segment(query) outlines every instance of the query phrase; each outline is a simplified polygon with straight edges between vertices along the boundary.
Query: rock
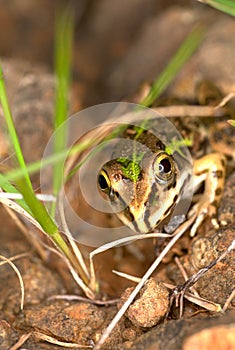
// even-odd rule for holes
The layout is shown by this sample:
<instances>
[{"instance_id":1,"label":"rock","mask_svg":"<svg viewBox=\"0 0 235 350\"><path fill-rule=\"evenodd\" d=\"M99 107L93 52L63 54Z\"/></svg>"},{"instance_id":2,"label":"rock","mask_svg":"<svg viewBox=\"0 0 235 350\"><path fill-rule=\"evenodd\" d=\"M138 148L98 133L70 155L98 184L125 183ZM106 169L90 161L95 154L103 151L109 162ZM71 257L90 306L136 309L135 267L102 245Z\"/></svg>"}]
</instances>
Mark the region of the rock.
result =
<instances>
[{"instance_id":1,"label":"rock","mask_svg":"<svg viewBox=\"0 0 235 350\"><path fill-rule=\"evenodd\" d=\"M24 313L24 317L21 323L21 328L30 327L31 329L38 330L43 333L48 334L58 339L69 342L74 342L89 345L89 342L94 331L100 328L105 319L105 311L90 303L85 303L83 302L71 305L65 301L54 302L49 305L40 306L32 308L27 308Z\"/></svg>"},{"instance_id":2,"label":"rock","mask_svg":"<svg viewBox=\"0 0 235 350\"><path fill-rule=\"evenodd\" d=\"M169 304L169 293L165 286L161 282L157 282L154 278L150 278L146 283L140 292L139 298L138 298L131 304L126 313L126 315L135 326L141 327L148 328L152 327L160 322L166 314L168 310ZM133 290L133 288L127 288L125 292L123 293L119 307L125 302Z\"/></svg>"},{"instance_id":3,"label":"rock","mask_svg":"<svg viewBox=\"0 0 235 350\"><path fill-rule=\"evenodd\" d=\"M202 350L209 350L213 348L214 350L229 349L231 350L235 349L235 343L234 339L235 331L235 323L229 325L224 325L212 327L198 332L187 338L183 346L183 350L198 350L199 348Z\"/></svg>"},{"instance_id":4,"label":"rock","mask_svg":"<svg viewBox=\"0 0 235 350\"><path fill-rule=\"evenodd\" d=\"M179 350L198 349L205 350L214 348L219 349L235 349L234 344L234 335L235 315L232 311L224 315L206 316L198 315L191 318L174 320L168 322L157 326L141 336L131 345L123 346L123 350L131 349L132 350L175 350L175 349ZM216 328L220 333L220 340L218 345L228 345L233 347L222 347L218 348L215 342L215 336L212 340L212 334L215 334ZM193 346L193 340L197 341L198 337L199 342L195 343L199 346L195 348L189 348L188 345ZM206 346L210 344L210 348Z\"/></svg>"}]
</instances>

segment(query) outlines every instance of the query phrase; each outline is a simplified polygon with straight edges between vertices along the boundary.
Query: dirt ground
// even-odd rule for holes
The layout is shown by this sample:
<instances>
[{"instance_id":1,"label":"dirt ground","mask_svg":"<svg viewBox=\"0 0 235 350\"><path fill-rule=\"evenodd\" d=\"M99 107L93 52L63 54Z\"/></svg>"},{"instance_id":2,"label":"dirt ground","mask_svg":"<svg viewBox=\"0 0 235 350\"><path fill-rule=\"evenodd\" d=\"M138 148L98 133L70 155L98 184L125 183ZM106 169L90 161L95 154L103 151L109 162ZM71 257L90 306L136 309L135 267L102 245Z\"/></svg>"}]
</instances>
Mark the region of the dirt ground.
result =
<instances>
[{"instance_id":1,"label":"dirt ground","mask_svg":"<svg viewBox=\"0 0 235 350\"><path fill-rule=\"evenodd\" d=\"M149 0L144 3L140 0L111 2L107 0L84 0L71 2L76 18L73 63L73 75L71 97L71 113L98 103L129 100L144 81L152 81L163 69L184 38L197 23L204 22L208 34L199 48L164 94L163 100L176 100L188 105L203 104L202 99L198 101L197 88L200 81L211 81L225 96L235 89L235 63L234 59L235 35L235 20L194 1L165 1ZM141 278L165 242L160 242L157 247L151 239L133 244L133 248L124 247L116 248L98 256L95 261L100 287L99 298L103 300L118 299L117 303L110 305L93 304L85 300L55 299L56 295L67 295L84 296L60 258L51 252L45 252L44 262L34 248L1 206L0 211L0 255L9 258L23 253L15 262L23 278L25 289L24 309L20 311L20 286L16 275L8 265L0 265L0 350L25 349L29 350L66 349L65 342L81 344L81 349L95 345L135 283L112 274L112 270L122 271ZM235 349L235 326L234 297L225 312L210 312L185 299L183 317L179 318L179 308L173 305L167 318L161 308L169 307L169 290L158 282L179 285L184 282L181 272L174 259L177 255L189 277L222 254L235 238L235 171L231 168L226 179L225 189L218 214L220 228L216 231L208 220L204 222L196 237L191 239L186 232L155 273L148 289L141 291L143 298L136 301L117 325L102 349L166 349ZM66 1L31 0L7 2L0 0L0 24L0 51L10 102L26 161L31 162L41 158L52 131L54 103L53 52L53 41L55 10L64 5ZM207 272L196 284L196 289L200 296L223 307L235 287L235 254L233 250L226 257ZM229 138L227 147L235 153L235 130L230 127L218 131L216 145L221 152L220 141ZM233 99L229 104L225 120L234 118L235 104ZM1 157L6 157L8 151L1 127ZM42 334L62 342L60 347L41 339ZM38 175L32 175L35 188L40 185ZM83 247L86 256L91 249ZM23 345L16 345L20 338Z\"/></svg>"}]
</instances>

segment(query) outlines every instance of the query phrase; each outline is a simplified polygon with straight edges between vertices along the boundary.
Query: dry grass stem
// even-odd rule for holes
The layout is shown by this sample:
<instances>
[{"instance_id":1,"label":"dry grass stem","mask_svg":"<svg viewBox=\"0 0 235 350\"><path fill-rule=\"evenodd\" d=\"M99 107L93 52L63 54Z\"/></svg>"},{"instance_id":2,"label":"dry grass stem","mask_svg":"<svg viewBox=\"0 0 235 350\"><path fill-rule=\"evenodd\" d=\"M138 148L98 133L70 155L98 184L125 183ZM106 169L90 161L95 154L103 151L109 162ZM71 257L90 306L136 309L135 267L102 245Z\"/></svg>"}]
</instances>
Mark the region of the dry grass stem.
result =
<instances>
[{"instance_id":1,"label":"dry grass stem","mask_svg":"<svg viewBox=\"0 0 235 350\"><path fill-rule=\"evenodd\" d=\"M19 193L15 193L1 192L0 194L0 198L4 199L8 199L15 200L23 199L23 195ZM36 194L36 196L40 201L49 202L55 202L56 200L55 196L46 194Z\"/></svg>"},{"instance_id":2,"label":"dry grass stem","mask_svg":"<svg viewBox=\"0 0 235 350\"><path fill-rule=\"evenodd\" d=\"M194 295L189 292L186 292L184 295L183 294L184 298L193 303L209 311L216 312L221 312L221 305L208 300L199 296ZM170 289L173 290L177 287L173 285L168 283L164 283L165 286Z\"/></svg>"},{"instance_id":3,"label":"dry grass stem","mask_svg":"<svg viewBox=\"0 0 235 350\"><path fill-rule=\"evenodd\" d=\"M178 257L175 257L175 261L185 281L189 280L188 279L188 276L186 271L180 261ZM193 293L195 296L200 297L195 288L193 287L190 288L190 289Z\"/></svg>"},{"instance_id":4,"label":"dry grass stem","mask_svg":"<svg viewBox=\"0 0 235 350\"><path fill-rule=\"evenodd\" d=\"M23 254L19 254L12 257L8 258L9 261L14 261L18 259L25 258L23 257L27 257L31 254L27 253L21 253ZM2 261L1 263L0 261L0 266L1 266L8 263L8 261Z\"/></svg>"},{"instance_id":5,"label":"dry grass stem","mask_svg":"<svg viewBox=\"0 0 235 350\"><path fill-rule=\"evenodd\" d=\"M18 204L11 200L7 198L1 198L0 196L0 203L1 203L8 208L13 210L24 217L27 220L31 223L42 232L47 235L45 231L42 228L38 221L33 218L35 217L32 216Z\"/></svg>"},{"instance_id":6,"label":"dry grass stem","mask_svg":"<svg viewBox=\"0 0 235 350\"><path fill-rule=\"evenodd\" d=\"M77 273L68 261L67 262L67 266L68 266L71 273L75 281L80 287L88 298L94 300L95 298L95 294L83 281L79 276Z\"/></svg>"},{"instance_id":7,"label":"dry grass stem","mask_svg":"<svg viewBox=\"0 0 235 350\"><path fill-rule=\"evenodd\" d=\"M135 283L139 283L141 280L141 278L130 275L126 273L115 270L112 270L113 273L119 276Z\"/></svg>"},{"instance_id":8,"label":"dry grass stem","mask_svg":"<svg viewBox=\"0 0 235 350\"><path fill-rule=\"evenodd\" d=\"M220 109L226 105L229 101L235 97L235 92L231 92L225 96L222 100L222 101L214 108L218 110L219 109Z\"/></svg>"},{"instance_id":9,"label":"dry grass stem","mask_svg":"<svg viewBox=\"0 0 235 350\"><path fill-rule=\"evenodd\" d=\"M173 106L168 106L151 108L155 111L169 118L178 117L221 117L226 116L226 111L220 105L216 107L210 106L204 106L184 105L177 105Z\"/></svg>"},{"instance_id":10,"label":"dry grass stem","mask_svg":"<svg viewBox=\"0 0 235 350\"><path fill-rule=\"evenodd\" d=\"M73 301L75 300L82 301L93 304L98 305L111 305L116 304L119 300L120 299L106 300L92 300L81 296L75 295L56 295L48 298L48 300L66 300Z\"/></svg>"},{"instance_id":11,"label":"dry grass stem","mask_svg":"<svg viewBox=\"0 0 235 350\"><path fill-rule=\"evenodd\" d=\"M21 310L23 310L24 300L24 285L22 277L19 270L18 269L14 263L9 259L1 255L0 254L0 259L4 261L10 265L15 272L19 280L21 292L21 299L20 306Z\"/></svg>"},{"instance_id":12,"label":"dry grass stem","mask_svg":"<svg viewBox=\"0 0 235 350\"><path fill-rule=\"evenodd\" d=\"M221 305L208 300L201 297L199 297L188 292L184 296L187 300L209 311L214 312L221 312L222 310Z\"/></svg>"},{"instance_id":13,"label":"dry grass stem","mask_svg":"<svg viewBox=\"0 0 235 350\"><path fill-rule=\"evenodd\" d=\"M37 339L35 340L40 340L56 345L66 348L81 349L90 349L94 346L90 345L84 345L73 343L71 343L60 341L52 337L39 332L34 332L34 331L27 334L23 334L19 339L9 350L18 350L29 338L30 337L32 336Z\"/></svg>"},{"instance_id":14,"label":"dry grass stem","mask_svg":"<svg viewBox=\"0 0 235 350\"><path fill-rule=\"evenodd\" d=\"M228 308L230 304L235 297L235 288L227 299L224 305L222 310L223 310L224 313Z\"/></svg>"},{"instance_id":15,"label":"dry grass stem","mask_svg":"<svg viewBox=\"0 0 235 350\"><path fill-rule=\"evenodd\" d=\"M19 339L9 350L17 350L28 340L32 333L31 332L27 334L23 334Z\"/></svg>"},{"instance_id":16,"label":"dry grass stem","mask_svg":"<svg viewBox=\"0 0 235 350\"><path fill-rule=\"evenodd\" d=\"M58 201L58 206L60 218L63 230L68 239L72 249L78 261L86 276L90 279L89 273L86 266L84 259L80 250L75 242L74 238L73 238L71 233L68 227L65 216L63 202L61 195L60 194Z\"/></svg>"},{"instance_id":17,"label":"dry grass stem","mask_svg":"<svg viewBox=\"0 0 235 350\"><path fill-rule=\"evenodd\" d=\"M47 342L56 345L61 346L65 348L84 349L84 348L91 349L94 347L91 345L81 345L81 344L65 342L57 340L57 339L42 333L38 332L32 332L32 335L38 340L46 341Z\"/></svg>"}]
</instances>

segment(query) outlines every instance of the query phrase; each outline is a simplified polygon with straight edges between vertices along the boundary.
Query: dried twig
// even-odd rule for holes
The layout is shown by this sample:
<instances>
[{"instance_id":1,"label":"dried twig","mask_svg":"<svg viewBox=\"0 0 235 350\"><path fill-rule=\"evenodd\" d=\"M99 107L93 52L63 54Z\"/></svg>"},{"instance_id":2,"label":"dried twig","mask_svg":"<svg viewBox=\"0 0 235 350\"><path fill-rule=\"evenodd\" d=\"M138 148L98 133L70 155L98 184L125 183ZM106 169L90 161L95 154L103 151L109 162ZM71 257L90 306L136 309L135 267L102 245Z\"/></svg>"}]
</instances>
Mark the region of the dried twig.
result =
<instances>
[{"instance_id":1,"label":"dried twig","mask_svg":"<svg viewBox=\"0 0 235 350\"><path fill-rule=\"evenodd\" d=\"M89 349L93 348L93 345L83 345L75 343L72 343L60 341L57 339L53 337L47 335L40 332L38 332L34 331L27 334L23 334L19 339L10 349L11 350L18 350L29 338L30 337L32 336L37 339L35 340L40 340L66 348L82 349L86 348Z\"/></svg>"},{"instance_id":2,"label":"dried twig","mask_svg":"<svg viewBox=\"0 0 235 350\"><path fill-rule=\"evenodd\" d=\"M0 196L0 203L1 203L5 206L13 210L24 217L27 220L31 223L42 232L45 234L47 233L42 229L42 227L41 226L35 218L31 215L18 204L12 200L11 200L7 198L1 198Z\"/></svg>"},{"instance_id":3,"label":"dried twig","mask_svg":"<svg viewBox=\"0 0 235 350\"><path fill-rule=\"evenodd\" d=\"M4 261L0 262L0 266L1 266L8 263L8 261L12 261L26 257L27 257L31 254L27 253L21 253L23 254L19 254L14 256L7 259L7 261Z\"/></svg>"},{"instance_id":4,"label":"dried twig","mask_svg":"<svg viewBox=\"0 0 235 350\"><path fill-rule=\"evenodd\" d=\"M64 294L66 295L57 295L51 296L47 299L50 300L64 300L75 301L73 300L83 301L87 303L89 303L97 305L112 305L117 303L120 299L106 300L91 300L91 299L76 295L68 295Z\"/></svg>"},{"instance_id":5,"label":"dried twig","mask_svg":"<svg viewBox=\"0 0 235 350\"><path fill-rule=\"evenodd\" d=\"M139 283L141 280L141 278L139 277L133 276L129 274L115 270L112 270L113 273L119 276L135 283Z\"/></svg>"},{"instance_id":6,"label":"dried twig","mask_svg":"<svg viewBox=\"0 0 235 350\"><path fill-rule=\"evenodd\" d=\"M235 297L235 288L227 299L224 305L222 310L223 310L224 313L228 308L230 304Z\"/></svg>"},{"instance_id":7,"label":"dried twig","mask_svg":"<svg viewBox=\"0 0 235 350\"><path fill-rule=\"evenodd\" d=\"M226 105L229 101L235 97L235 92L231 92L225 96L222 100L222 101L214 108L218 110L219 109L220 109Z\"/></svg>"},{"instance_id":8,"label":"dried twig","mask_svg":"<svg viewBox=\"0 0 235 350\"><path fill-rule=\"evenodd\" d=\"M83 345L75 343L72 343L60 341L53 337L47 335L40 332L32 332L32 335L37 339L45 341L49 343L53 344L67 348L83 349L86 348L90 349L93 348L93 345Z\"/></svg>"},{"instance_id":9,"label":"dried twig","mask_svg":"<svg viewBox=\"0 0 235 350\"><path fill-rule=\"evenodd\" d=\"M174 106L167 106L151 108L155 111L169 118L178 117L221 117L226 116L226 111L220 105L216 107L210 106L204 106L184 105L178 105Z\"/></svg>"},{"instance_id":10,"label":"dried twig","mask_svg":"<svg viewBox=\"0 0 235 350\"><path fill-rule=\"evenodd\" d=\"M58 201L58 208L63 229L67 237L77 259L83 270L86 276L90 279L89 273L86 266L85 262L80 250L79 249L73 238L71 233L68 227L65 216L64 207L63 203L62 194L60 194Z\"/></svg>"},{"instance_id":11,"label":"dried twig","mask_svg":"<svg viewBox=\"0 0 235 350\"><path fill-rule=\"evenodd\" d=\"M10 265L15 272L19 280L21 291L21 301L20 306L21 310L23 310L24 300L24 285L22 277L19 270L18 269L14 263L9 259L1 255L0 254L0 259L4 261Z\"/></svg>"},{"instance_id":12,"label":"dried twig","mask_svg":"<svg viewBox=\"0 0 235 350\"><path fill-rule=\"evenodd\" d=\"M29 338L32 334L31 331L30 333L24 334L19 338L19 340L8 350L18 350Z\"/></svg>"},{"instance_id":13,"label":"dried twig","mask_svg":"<svg viewBox=\"0 0 235 350\"><path fill-rule=\"evenodd\" d=\"M12 193L4 192L0 192L0 198L4 199L8 199L15 200L23 199L23 195L19 193ZM55 202L56 200L55 196L47 194L43 194L39 193L40 194L35 194L37 198L41 201L46 202Z\"/></svg>"},{"instance_id":14,"label":"dried twig","mask_svg":"<svg viewBox=\"0 0 235 350\"><path fill-rule=\"evenodd\" d=\"M188 276L186 271L180 261L178 257L175 257L175 261L185 281L189 280L188 279ZM198 297L200 297L195 288L193 287L191 287L191 291L192 290L194 295Z\"/></svg>"}]
</instances>

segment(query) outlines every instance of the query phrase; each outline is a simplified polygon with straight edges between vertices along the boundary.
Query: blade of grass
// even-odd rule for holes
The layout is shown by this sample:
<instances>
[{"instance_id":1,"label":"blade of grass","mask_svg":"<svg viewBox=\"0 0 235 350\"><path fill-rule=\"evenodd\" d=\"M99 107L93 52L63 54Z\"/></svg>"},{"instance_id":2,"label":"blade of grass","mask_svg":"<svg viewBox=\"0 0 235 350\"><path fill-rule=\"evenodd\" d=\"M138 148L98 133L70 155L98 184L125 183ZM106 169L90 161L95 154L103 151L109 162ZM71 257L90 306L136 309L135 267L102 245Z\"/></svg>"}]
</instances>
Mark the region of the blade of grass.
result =
<instances>
[{"instance_id":1,"label":"blade of grass","mask_svg":"<svg viewBox=\"0 0 235 350\"><path fill-rule=\"evenodd\" d=\"M5 182L8 181L16 181L22 177L27 170L28 174L33 174L37 172L44 167L55 164L59 161L64 161L66 157L67 156L71 156L77 153L83 152L85 150L93 143L93 140L88 140L76 145L70 149L71 150L66 149L62 151L51 155L46 158L43 159L43 161L38 161L31 163L26 166L26 169L22 169L18 168L11 171L6 172L2 177L0 175L0 187L3 187Z\"/></svg>"},{"instance_id":2,"label":"blade of grass","mask_svg":"<svg viewBox=\"0 0 235 350\"><path fill-rule=\"evenodd\" d=\"M211 6L215 8L232 16L235 16L235 1L233 0L197 0L200 2Z\"/></svg>"},{"instance_id":3,"label":"blade of grass","mask_svg":"<svg viewBox=\"0 0 235 350\"><path fill-rule=\"evenodd\" d=\"M55 114L54 129L55 132L57 130L54 142L54 154L62 151L66 148L67 140L67 136L66 123L63 127L59 127L67 120L68 110L68 100L70 83L71 73L71 63L72 49L74 26L74 17L69 7L65 12L61 11L57 17L55 35L55 62L56 84ZM53 168L53 194L57 195L61 187L63 180L63 161L58 161ZM55 211L55 204L52 206L51 213L54 217Z\"/></svg>"},{"instance_id":4,"label":"blade of grass","mask_svg":"<svg viewBox=\"0 0 235 350\"><path fill-rule=\"evenodd\" d=\"M196 49L197 49L203 38L204 31L201 26L196 26L191 32L184 41L179 48L166 67L161 73L159 77L155 80L149 93L140 103L142 105L147 107L152 105L153 103L167 87L170 83L175 77L176 75L186 62L192 55Z\"/></svg>"},{"instance_id":5,"label":"blade of grass","mask_svg":"<svg viewBox=\"0 0 235 350\"><path fill-rule=\"evenodd\" d=\"M0 66L0 99L2 106L10 137L11 142L16 154L17 159L19 167L23 170L23 175L18 181L19 191L23 196L26 203L30 208L34 216L40 224L48 233L53 235L58 230L55 224L48 214L45 208L41 202L37 199L34 193L32 186L31 181L28 174L27 169L22 152L19 141L16 131L10 108L7 97L6 89L1 65Z\"/></svg>"},{"instance_id":6,"label":"blade of grass","mask_svg":"<svg viewBox=\"0 0 235 350\"><path fill-rule=\"evenodd\" d=\"M26 170L26 166L23 155L21 149L18 137L16 131L10 108L6 92L5 84L3 76L3 70L2 72L1 61L0 63L0 100L3 110L8 129L9 134L10 136L11 142L15 151L17 159L19 165L22 169ZM28 175L27 171L26 171L23 177L24 177L24 181L25 185L26 186L32 190L32 186L31 181Z\"/></svg>"},{"instance_id":7,"label":"blade of grass","mask_svg":"<svg viewBox=\"0 0 235 350\"><path fill-rule=\"evenodd\" d=\"M20 194L18 190L3 176L5 175L0 174L0 188L2 188L5 192L10 193L15 193ZM25 210L30 214L32 215L32 213L29 207L26 203L24 199L20 199L15 201Z\"/></svg>"}]
</instances>

